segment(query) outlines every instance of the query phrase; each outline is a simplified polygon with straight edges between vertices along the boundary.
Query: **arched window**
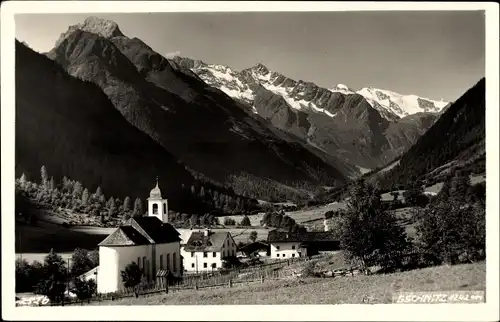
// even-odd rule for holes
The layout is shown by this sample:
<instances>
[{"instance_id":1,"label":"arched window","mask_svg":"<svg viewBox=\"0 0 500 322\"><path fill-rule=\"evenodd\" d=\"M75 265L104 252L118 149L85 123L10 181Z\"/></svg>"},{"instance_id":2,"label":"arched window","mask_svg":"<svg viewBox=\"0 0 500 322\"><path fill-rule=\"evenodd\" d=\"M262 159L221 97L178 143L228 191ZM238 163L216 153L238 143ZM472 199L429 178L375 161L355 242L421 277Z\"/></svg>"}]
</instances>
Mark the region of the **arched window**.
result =
<instances>
[{"instance_id":1,"label":"arched window","mask_svg":"<svg viewBox=\"0 0 500 322\"><path fill-rule=\"evenodd\" d=\"M163 214L167 214L167 210L166 203L163 203Z\"/></svg>"},{"instance_id":2,"label":"arched window","mask_svg":"<svg viewBox=\"0 0 500 322\"><path fill-rule=\"evenodd\" d=\"M153 204L152 208L153 212L153 214L158 214L158 204L154 203L156 204Z\"/></svg>"},{"instance_id":3,"label":"arched window","mask_svg":"<svg viewBox=\"0 0 500 322\"><path fill-rule=\"evenodd\" d=\"M160 265L160 269L163 269L163 255L160 255L160 260L159 258Z\"/></svg>"},{"instance_id":4,"label":"arched window","mask_svg":"<svg viewBox=\"0 0 500 322\"><path fill-rule=\"evenodd\" d=\"M166 267L169 271L170 267L170 254L167 254L166 259Z\"/></svg>"},{"instance_id":5,"label":"arched window","mask_svg":"<svg viewBox=\"0 0 500 322\"><path fill-rule=\"evenodd\" d=\"M176 266L176 254L175 252L173 253L172 262L173 260L172 264L173 268L172 269L173 272L176 272L177 267Z\"/></svg>"}]
</instances>

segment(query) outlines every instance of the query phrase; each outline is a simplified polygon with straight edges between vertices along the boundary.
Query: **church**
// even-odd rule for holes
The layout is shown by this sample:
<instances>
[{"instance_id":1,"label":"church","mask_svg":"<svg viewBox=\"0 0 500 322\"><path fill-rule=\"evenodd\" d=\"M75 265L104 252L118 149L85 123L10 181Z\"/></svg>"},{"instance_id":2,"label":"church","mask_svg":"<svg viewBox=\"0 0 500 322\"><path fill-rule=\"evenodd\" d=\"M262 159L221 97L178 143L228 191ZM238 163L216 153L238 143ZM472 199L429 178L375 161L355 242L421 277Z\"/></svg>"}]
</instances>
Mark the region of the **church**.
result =
<instances>
[{"instance_id":1,"label":"church","mask_svg":"<svg viewBox=\"0 0 500 322\"><path fill-rule=\"evenodd\" d=\"M182 276L183 266L180 249L181 235L168 221L168 200L163 198L157 181L156 185L151 191L148 200L148 216L130 218L126 223L117 228L99 244L99 255L100 265L96 271L97 289L98 293L107 293L120 291L123 287L121 272L125 267L133 262L137 263L143 271L148 282L153 282L156 278L158 272L168 270L175 276Z\"/></svg>"}]
</instances>

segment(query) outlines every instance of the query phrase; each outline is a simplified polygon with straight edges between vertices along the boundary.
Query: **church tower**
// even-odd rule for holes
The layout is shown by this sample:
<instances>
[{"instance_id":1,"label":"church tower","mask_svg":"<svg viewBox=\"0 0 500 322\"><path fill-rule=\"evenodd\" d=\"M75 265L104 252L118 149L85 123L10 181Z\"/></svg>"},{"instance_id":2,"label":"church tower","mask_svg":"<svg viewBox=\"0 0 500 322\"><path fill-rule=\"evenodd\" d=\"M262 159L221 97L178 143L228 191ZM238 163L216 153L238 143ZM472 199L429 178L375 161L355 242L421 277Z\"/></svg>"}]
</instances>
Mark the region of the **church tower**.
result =
<instances>
[{"instance_id":1,"label":"church tower","mask_svg":"<svg viewBox=\"0 0 500 322\"><path fill-rule=\"evenodd\" d=\"M156 186L150 191L150 195L148 199L148 216L156 217L164 223L168 223L168 199L162 199L161 191L158 185L158 176L157 178Z\"/></svg>"}]
</instances>

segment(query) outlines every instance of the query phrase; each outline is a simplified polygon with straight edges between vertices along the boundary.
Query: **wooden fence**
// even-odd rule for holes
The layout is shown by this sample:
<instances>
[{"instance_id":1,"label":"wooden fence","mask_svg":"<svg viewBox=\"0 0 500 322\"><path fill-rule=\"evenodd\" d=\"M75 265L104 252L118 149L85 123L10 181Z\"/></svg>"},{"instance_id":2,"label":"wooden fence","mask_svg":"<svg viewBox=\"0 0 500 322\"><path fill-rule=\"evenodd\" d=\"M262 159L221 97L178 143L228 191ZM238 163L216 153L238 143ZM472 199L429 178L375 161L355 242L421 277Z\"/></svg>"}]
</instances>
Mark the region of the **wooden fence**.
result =
<instances>
[{"instance_id":1,"label":"wooden fence","mask_svg":"<svg viewBox=\"0 0 500 322\"><path fill-rule=\"evenodd\" d=\"M257 266L231 270L223 272L215 272L210 274L188 275L183 277L183 279L167 287L158 283L151 283L140 287L137 293L131 288L123 290L119 292L107 294L100 294L89 300L84 300L72 299L64 303L51 303L52 306L71 305L81 305L96 302L141 296L156 294L164 294L186 290L199 290L211 288L228 288L241 284L264 283L265 281L282 279L290 274L280 269L282 268L297 263L309 260L309 258L291 258L288 260L282 260Z\"/></svg>"}]
</instances>

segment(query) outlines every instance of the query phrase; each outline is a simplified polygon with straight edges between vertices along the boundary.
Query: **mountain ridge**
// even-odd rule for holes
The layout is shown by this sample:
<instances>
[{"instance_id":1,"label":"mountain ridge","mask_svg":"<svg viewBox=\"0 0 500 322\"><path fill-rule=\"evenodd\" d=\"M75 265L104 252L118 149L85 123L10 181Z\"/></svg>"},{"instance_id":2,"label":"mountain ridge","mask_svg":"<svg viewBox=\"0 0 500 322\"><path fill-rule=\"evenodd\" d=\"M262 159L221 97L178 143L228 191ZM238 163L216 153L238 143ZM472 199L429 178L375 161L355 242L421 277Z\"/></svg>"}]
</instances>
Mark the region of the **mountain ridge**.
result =
<instances>
[{"instance_id":1,"label":"mountain ridge","mask_svg":"<svg viewBox=\"0 0 500 322\"><path fill-rule=\"evenodd\" d=\"M331 185L346 183L345 175L335 168L334 157L323 157L321 151L313 151L290 134L274 128L262 119L251 117L241 103L235 101L222 92L175 66L171 65L167 59L155 52L141 40L110 32L107 38L86 30L84 25L70 26L47 56L60 64L71 74L81 79L95 83L105 92L113 104L130 123L147 134L190 167L210 178L224 182L228 176L240 173L246 173L283 182L306 181L316 184L327 180ZM115 70L115 64L124 65L123 69Z\"/></svg>"}]
</instances>

